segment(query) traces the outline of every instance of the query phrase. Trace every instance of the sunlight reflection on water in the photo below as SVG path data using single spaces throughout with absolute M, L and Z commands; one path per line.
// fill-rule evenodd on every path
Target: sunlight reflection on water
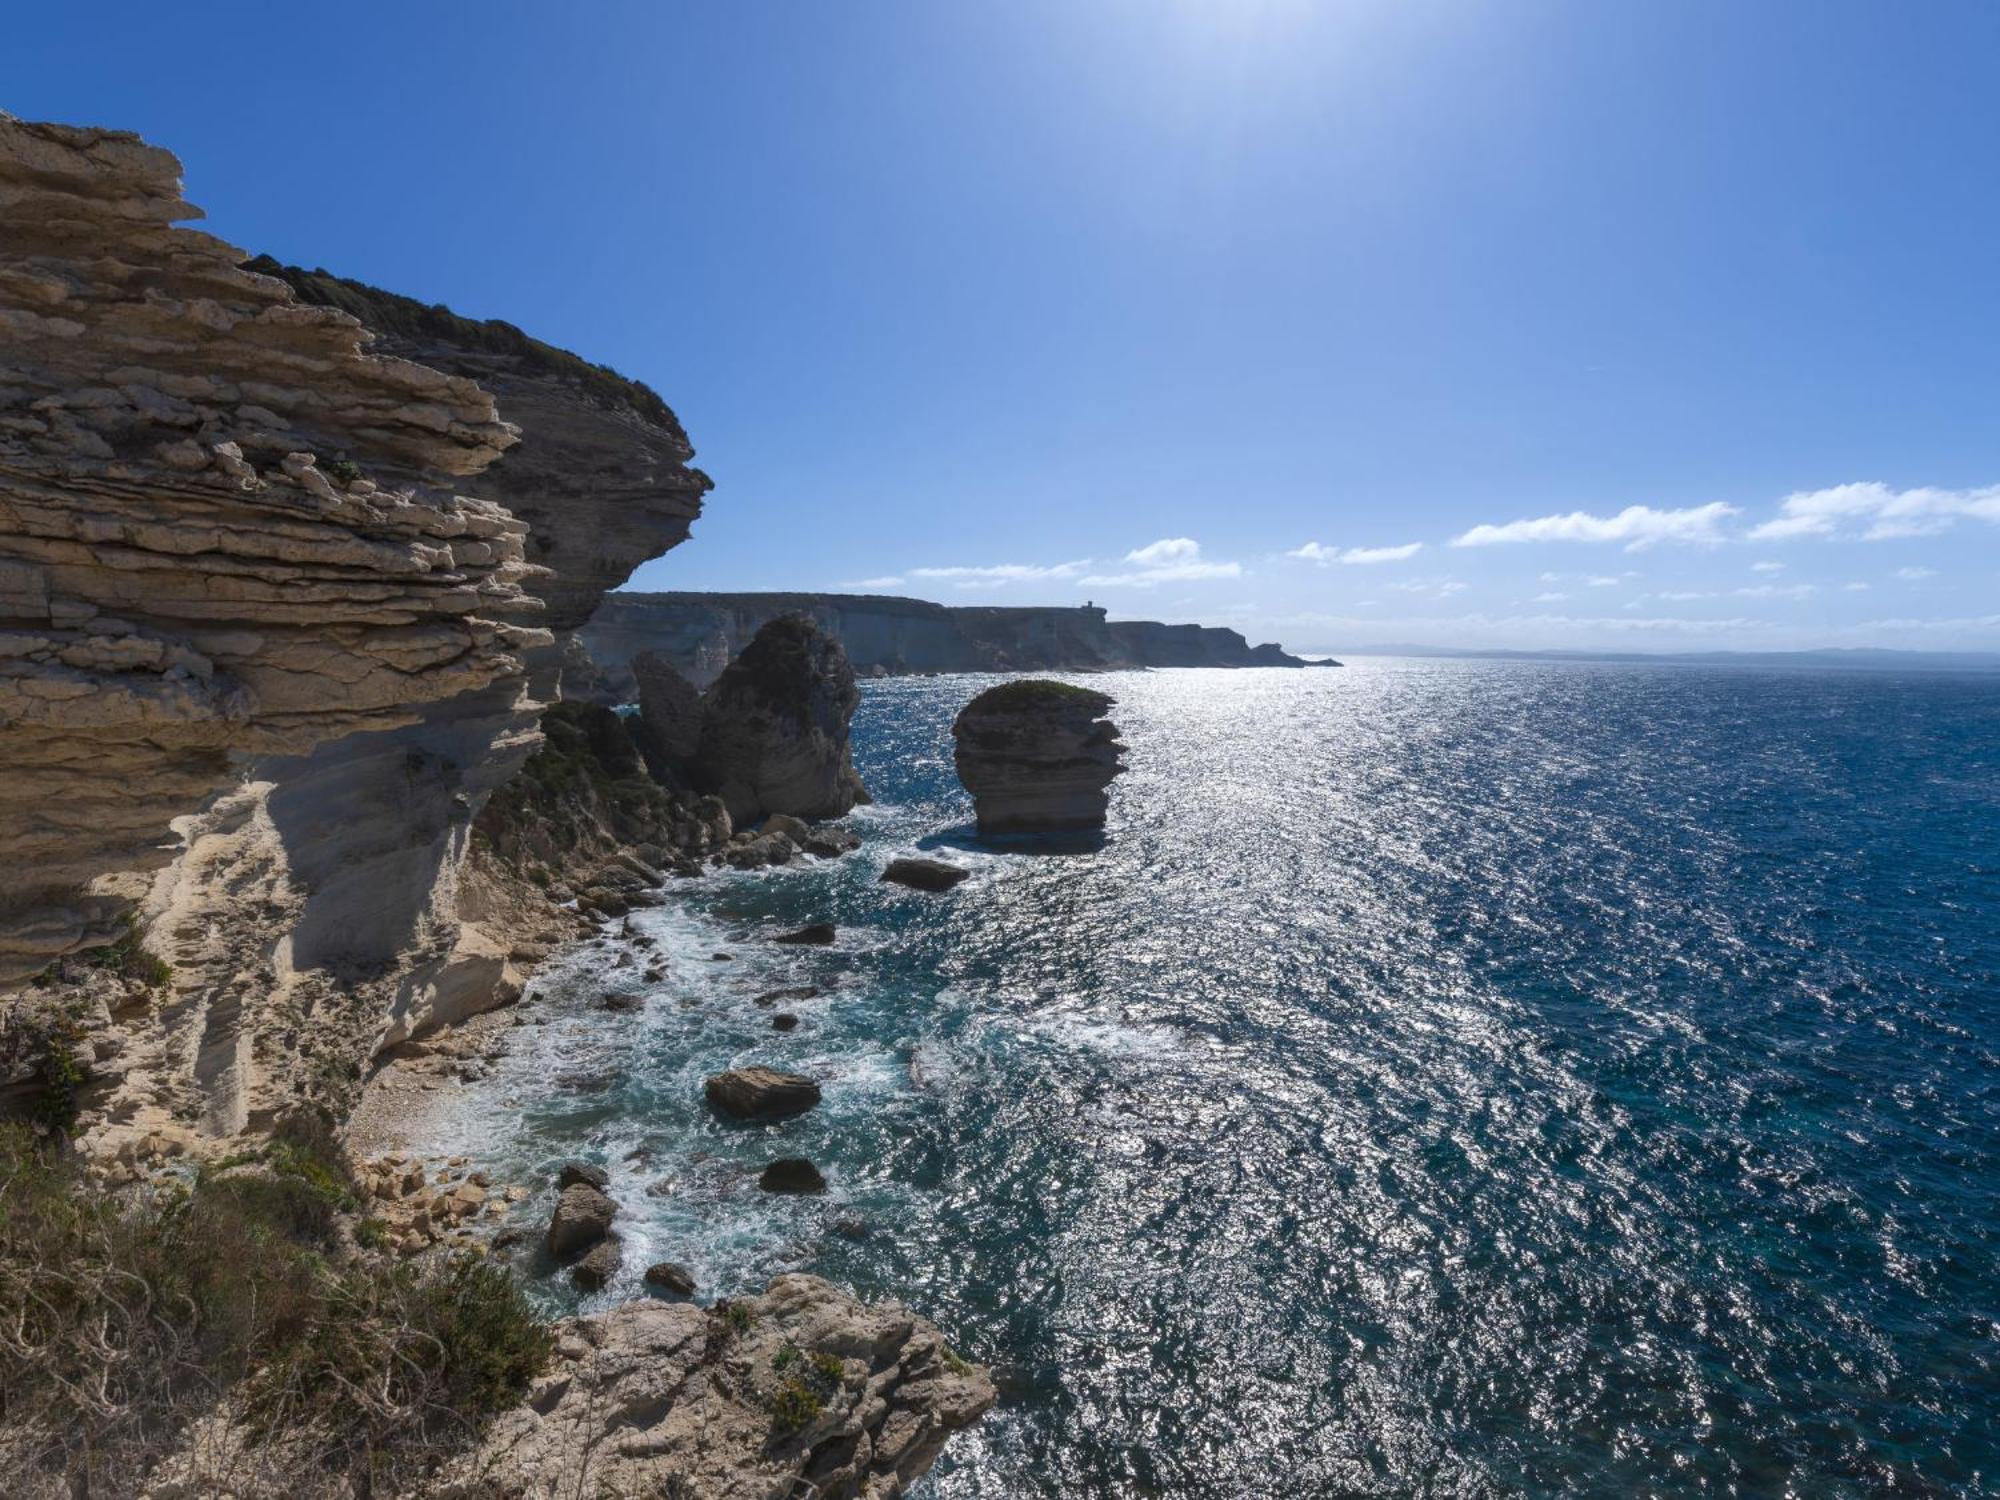
M 1004 1409 L 956 1445 L 925 1491 L 937 1497 L 1302 1495 L 1977 1490 L 1993 1476 L 1995 1208 L 1995 997 L 2000 994 L 2000 687 L 1991 678 L 1373 660 L 1335 672 L 1163 672 L 1103 678 L 1130 752 L 1102 849 L 1048 858 L 978 848 L 947 755 L 949 721 L 981 679 L 905 679 L 866 686 L 856 757 L 879 804 L 855 814 L 867 846 L 839 865 L 714 879 L 639 917 L 670 965 L 637 1020 L 566 1003 L 605 987 L 620 945 L 587 945 L 545 976 L 549 1018 L 468 1102 L 457 1147 L 529 1182 L 573 1154 L 606 1162 L 629 1229 L 623 1298 L 650 1257 L 691 1264 L 708 1297 L 799 1267 L 924 1310 L 1001 1375 Z M 750 1059 L 800 1068 L 827 1081 L 822 1108 L 778 1127 L 724 1127 L 700 1106 L 702 1075 Z M 942 898 L 875 884 L 883 863 L 923 847 L 974 865 L 974 878 Z M 797 1152 L 828 1169 L 826 1200 L 774 1200 L 753 1189 L 761 1162 Z M 810 983 L 797 1032 L 774 1035 L 760 992 Z M 773 948 L 768 935 L 816 918 L 842 927 L 834 950 Z

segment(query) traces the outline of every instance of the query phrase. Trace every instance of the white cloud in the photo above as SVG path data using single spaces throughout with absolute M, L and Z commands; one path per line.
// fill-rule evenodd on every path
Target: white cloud
M 1157 565 L 1193 560 L 1199 557 L 1201 548 L 1197 542 L 1187 537 L 1161 539 L 1128 552 L 1124 560 L 1130 564 Z
M 1736 588 L 1732 592 L 1736 597 L 1759 598 L 1780 598 L 1800 600 L 1810 597 L 1818 591 L 1816 585 L 1802 584 L 1786 586 L 1771 584 L 1763 584 Z
M 1124 561 L 1135 566 L 1123 572 L 1091 574 L 1078 580 L 1084 585 L 1095 587 L 1149 587 L 1165 582 L 1235 578 L 1243 576 L 1242 565 L 1233 561 L 1216 562 L 1202 559 L 1200 545 L 1189 537 L 1162 539 L 1135 549 L 1125 555 Z
M 1934 534 L 1949 529 L 1962 517 L 2000 523 L 2000 485 L 1970 490 L 1950 490 L 1925 487 L 1897 492 L 1878 482 L 1859 482 L 1788 495 L 1780 504 L 1780 516 L 1753 528 L 1749 535 L 1754 540 L 1844 536 L 1873 541 Z
M 1307 543 L 1287 553 L 1289 557 L 1325 564 L 1334 563 L 1368 565 L 1408 560 L 1422 550 L 1422 542 L 1391 546 L 1339 548 L 1325 545 L 1315 541 Z
M 1870 589 L 1871 585 L 1864 581 L 1849 581 L 1842 585 L 1843 590 L 1853 592 L 1866 591 Z
M 1613 516 L 1603 517 L 1580 511 L 1509 522 L 1476 526 L 1453 539 L 1453 546 L 1468 547 L 1510 543 L 1543 542 L 1623 543 L 1627 550 L 1638 550 L 1663 541 L 1714 543 L 1725 539 L 1719 527 L 1724 520 L 1739 513 L 1737 508 L 1722 502 L 1669 511 L 1641 505 L 1630 506 Z
M 1055 565 L 1031 565 L 1013 564 L 978 566 L 919 567 L 909 570 L 909 576 L 921 579 L 950 582 L 964 589 L 999 588 L 1010 584 L 1073 579 L 1079 577 L 1090 565 L 1089 558 Z
M 1444 599 L 1465 591 L 1469 585 L 1450 578 L 1438 578 L 1395 583 L 1386 586 L 1399 592 L 1440 599 Z
M 1936 570 L 1928 567 L 1918 566 L 1906 566 L 1896 570 L 1894 575 L 1897 579 L 1905 581 L 1919 581 L 1936 576 Z
M 1535 596 L 1532 602 L 1541 603 L 1565 602 L 1569 596 L 1562 592 L 1545 592 Z
M 1588 576 L 1585 581 L 1587 587 L 1593 588 L 1616 587 L 1621 580 L 1618 576 L 1604 575 Z
M 871 590 L 898 586 L 905 584 L 905 579 L 898 575 L 843 582 L 839 587 L 846 588 Z
M 1784 571 L 1787 565 L 1782 562 L 1767 560 L 1761 560 L 1750 564 L 1751 571 L 1764 574 L 1773 574 Z

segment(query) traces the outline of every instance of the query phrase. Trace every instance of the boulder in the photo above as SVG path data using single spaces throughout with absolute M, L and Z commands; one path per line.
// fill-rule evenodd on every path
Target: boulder
M 762 1066 L 752 1066 L 712 1075 L 705 1080 L 706 1099 L 719 1112 L 741 1120 L 767 1120 L 787 1118 L 810 1111 L 821 1099 L 820 1085 L 811 1078 Z
M 597 1241 L 570 1270 L 571 1282 L 582 1291 L 593 1291 L 601 1289 L 613 1278 L 622 1264 L 622 1245 L 614 1234 Z
M 601 996 L 598 1001 L 598 1008 L 613 1012 L 633 1012 L 644 1009 L 644 997 L 628 991 L 612 991 Z
M 861 843 L 859 836 L 846 829 L 830 827 L 818 827 L 811 830 L 802 842 L 804 852 L 816 858 L 836 858 L 859 847 Z
M 650 1266 L 643 1274 L 643 1282 L 648 1286 L 676 1295 L 685 1297 L 692 1296 L 696 1289 L 696 1283 L 691 1273 L 682 1264 L 662 1262 Z
M 551 1257 L 564 1261 L 595 1244 L 606 1236 L 617 1213 L 617 1206 L 603 1191 L 587 1182 L 579 1181 L 563 1189 L 551 1219 L 547 1235 L 547 1247 Z
M 1116 727 L 1102 716 L 1114 701 L 1105 694 L 1052 681 L 1016 680 L 982 692 L 962 710 L 953 724 L 956 770 L 974 802 L 980 832 L 992 834 L 1051 832 L 1100 829 L 1106 817 L 1109 784 L 1123 769 Z
M 939 860 L 915 857 L 900 857 L 891 861 L 879 879 L 883 883 L 895 883 L 924 892 L 941 892 L 951 888 L 969 877 L 970 870 Z
M 760 834 L 782 834 L 802 849 L 811 833 L 810 827 L 803 819 L 784 813 L 775 813 L 765 819 L 759 830 Z
M 689 770 L 696 788 L 720 797 L 736 826 L 777 812 L 813 819 L 841 816 L 867 797 L 850 760 L 849 723 L 860 696 L 841 644 L 804 616 L 786 615 L 768 621 L 703 696 L 701 740 Z
M 722 862 L 736 869 L 751 869 L 788 864 L 800 851 L 798 845 L 782 831 L 757 834 L 740 842 L 733 842 L 721 853 Z
M 832 944 L 836 940 L 837 930 L 833 924 L 822 922 L 809 924 L 796 930 L 776 936 L 772 941 L 782 944 L 824 946 Z
M 563 1165 L 558 1171 L 557 1184 L 560 1190 L 582 1183 L 602 1191 L 608 1188 L 609 1180 L 608 1172 L 604 1168 L 586 1163 L 573 1161 Z
M 759 1176 L 758 1185 L 763 1191 L 781 1194 L 816 1194 L 825 1192 L 828 1184 L 822 1173 L 810 1160 L 800 1157 L 779 1158 L 769 1164 Z
M 790 1013 L 780 1013 L 773 1016 L 771 1024 L 774 1031 L 787 1032 L 794 1030 L 798 1024 L 798 1017 Z

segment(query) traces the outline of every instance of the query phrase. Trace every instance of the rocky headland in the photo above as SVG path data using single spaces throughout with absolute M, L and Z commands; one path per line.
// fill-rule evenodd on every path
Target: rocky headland
M 958 775 L 974 801 L 979 831 L 989 834 L 1057 833 L 1102 829 L 1107 814 L 1109 785 L 1123 769 L 1117 727 L 1103 717 L 1114 701 L 1105 694 L 1063 683 L 1030 679 L 1001 684 L 978 695 L 959 713 L 952 727 Z
M 1102 607 L 954 607 L 894 596 L 776 593 L 760 594 L 616 592 L 607 597 L 580 634 L 605 676 L 600 688 L 606 701 L 629 702 L 637 695 L 631 664 L 641 653 L 653 653 L 699 687 L 713 681 L 769 620 L 788 614 L 804 615 L 843 644 L 856 671 L 864 676 L 1001 671 L 1095 671 L 1145 667 L 1302 667 L 1314 665 L 1271 644 L 1252 646 L 1234 629 L 1140 621 L 1111 621 Z
M 860 794 L 844 749 L 854 676 L 831 643 L 810 643 L 724 692 L 694 741 L 661 693 L 638 726 L 578 697 L 596 678 L 576 633 L 635 565 L 683 541 L 710 485 L 673 413 L 647 388 L 500 324 L 260 259 L 192 228 L 175 158 L 128 133 L 0 120 L 0 854 L 0 1166 L 11 1191 L 0 1246 L 0 1458 L 19 1494 L 373 1494 L 355 1473 L 397 1474 L 397 1493 L 544 1494 L 552 1484 L 658 1489 L 695 1496 L 779 1493 L 803 1476 L 823 1494 L 892 1495 L 991 1400 L 991 1387 L 919 1320 L 793 1277 L 735 1311 L 640 1307 L 542 1331 L 476 1252 L 511 1193 L 412 1154 L 363 1162 L 333 1134 L 371 1086 L 407 1067 L 441 1082 L 479 1065 L 480 1021 L 518 1000 L 534 965 L 571 935 L 663 897 L 662 882 L 764 842 L 755 862 L 842 850 L 840 831 L 735 824 L 772 813 L 844 811 Z M 369 1402 L 311 1406 L 312 1391 L 369 1388 Z M 793 1392 L 784 1350 L 812 1360 L 818 1377 Z

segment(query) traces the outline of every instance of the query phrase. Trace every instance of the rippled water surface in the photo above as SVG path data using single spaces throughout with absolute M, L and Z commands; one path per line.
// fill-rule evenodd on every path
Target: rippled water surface
M 950 764 L 948 723 L 980 678 L 871 683 L 855 725 L 856 759 L 878 803 L 850 820 L 867 844 L 842 863 L 683 884 L 638 921 L 667 963 L 639 1016 L 587 1009 L 592 992 L 638 983 L 617 940 L 587 945 L 548 973 L 538 1024 L 456 1118 L 457 1145 L 525 1182 L 572 1154 L 606 1162 L 626 1218 L 625 1298 L 651 1259 L 687 1261 L 710 1297 L 798 1268 L 922 1309 L 1001 1378 L 1003 1408 L 955 1446 L 923 1492 L 937 1500 L 1033 1497 L 1988 1493 L 2000 1482 L 2000 1108 L 2000 678 L 1975 676 L 1365 659 L 1339 671 L 1162 672 L 1101 677 L 1130 750 L 1101 849 L 1043 856 L 978 846 Z M 703 1074 L 758 1060 L 825 1078 L 823 1106 L 777 1127 L 724 1127 L 699 1102 Z M 939 848 L 977 873 L 945 897 L 875 884 L 893 854 Z M 833 1182 L 825 1200 L 767 1198 L 753 1172 L 777 1154 L 809 1154 Z M 772 946 L 773 932 L 821 918 L 841 927 L 832 950 Z M 819 997 L 757 1004 L 760 993 L 807 984 Z

